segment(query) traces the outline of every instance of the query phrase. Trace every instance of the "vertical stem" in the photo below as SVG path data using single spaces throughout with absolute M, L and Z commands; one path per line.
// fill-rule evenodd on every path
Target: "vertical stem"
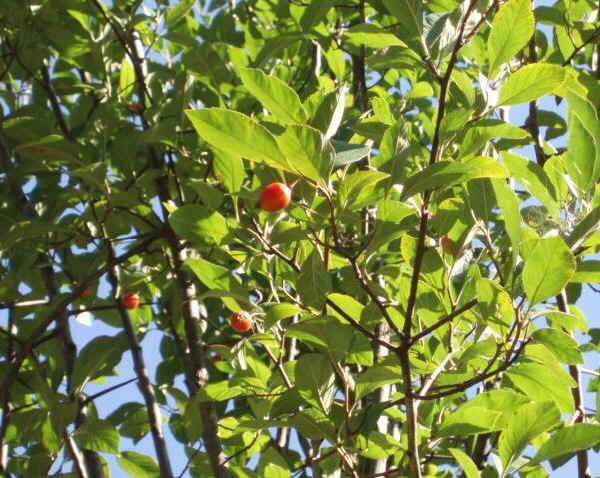
M 196 324 L 201 319 L 195 285 L 190 278 L 188 272 L 183 269 L 183 264 L 186 258 L 186 251 L 180 247 L 175 233 L 166 225 L 170 251 L 173 256 L 176 279 L 184 298 L 183 315 L 189 354 L 192 370 L 186 370 L 186 381 L 189 392 L 193 395 L 209 381 L 209 374 L 206 365 L 206 358 L 201 338 L 198 334 Z M 218 433 L 218 419 L 214 402 L 202 402 L 200 406 L 203 429 L 203 440 L 212 466 L 214 478 L 224 478 L 226 474 L 226 460 Z M 139 34 L 132 32 L 126 39 L 122 34 L 121 30 L 104 10 L 102 6 L 98 0 L 91 0 L 105 19 L 112 27 L 126 53 L 132 61 L 138 85 L 138 94 L 140 102 L 144 105 L 146 98 L 151 101 L 146 82 L 146 66 Z M 165 222 L 168 216 L 164 203 L 171 199 L 168 186 L 168 178 L 165 174 L 155 180 Z M 148 153 L 153 167 L 162 171 L 164 164 L 155 148 L 149 146 Z M 142 114 L 139 115 L 145 130 L 150 126 Z
M 419 454 L 418 418 L 416 405 L 412 396 L 412 378 L 409 352 L 411 341 L 411 332 L 416 306 L 420 274 L 426 249 L 425 244 L 428 227 L 428 221 L 430 214 L 429 207 L 433 190 L 427 190 L 424 195 L 422 206 L 416 255 L 412 273 L 411 282 L 403 329 L 403 345 L 398 352 L 402 369 L 405 396 L 404 400 L 407 414 L 408 444 L 413 478 L 422 478 L 420 463 Z M 468 20 L 478 0 L 471 0 L 461 23 L 456 41 L 444 75 L 440 80 L 440 92 L 437 116 L 429 162 L 430 166 L 438 161 L 442 153 L 441 134 L 441 126 L 445 113 L 448 94 L 452 73 L 458 59 L 458 54 L 461 47 L 465 29 Z
M 377 429 L 381 434 L 388 435 L 390 424 L 389 416 L 383 414 L 378 418 L 377 425 Z M 391 336 L 391 330 L 387 322 L 383 322 L 379 325 L 377 333 L 379 338 L 389 343 Z M 385 385 L 379 389 L 379 395 L 378 399 L 379 403 L 390 401 L 392 385 Z M 384 458 L 376 460 L 374 468 L 374 473 L 383 473 L 387 471 L 388 460 L 387 458 Z M 379 358 L 389 356 L 389 349 L 378 343 L 376 356 Z
M 75 464 L 75 469 L 77 473 L 80 478 L 90 478 L 85 461 L 85 458 L 72 436 L 68 435 L 66 438 L 68 447 L 72 454 Z
M 162 427 L 160 410 L 153 387 L 150 381 L 148 371 L 144 361 L 142 349 L 137 338 L 136 332 L 128 312 L 118 296 L 120 295 L 120 288 L 118 267 L 114 266 L 109 271 L 109 281 L 113 289 L 113 293 L 116 298 L 116 307 L 121 319 L 128 341 L 134 365 L 134 369 L 138 379 L 138 386 L 145 401 L 151 434 L 162 478 L 173 478 L 173 475 Z M 107 238 L 107 245 L 109 256 L 109 260 L 114 261 L 116 256 L 112 245 Z M 104 231 L 105 239 L 107 233 Z
M 0 474 L 6 474 L 8 463 L 8 455 L 9 447 L 5 440 L 10 418 L 10 414 L 12 410 L 12 404 L 11 400 L 10 387 L 6 387 L 3 391 L 2 410 L 2 415 L 0 425 Z M 7 348 L 7 357 L 11 364 L 15 361 L 15 356 L 13 336 L 16 332 L 16 328 L 14 322 L 14 305 L 10 305 L 8 313 L 8 330 L 9 334 Z
M 578 365 L 569 365 L 569 372 L 577 386 L 571 389 L 576 409 L 574 423 L 583 423 L 585 416 L 585 412 L 583 392 L 583 385 L 582 383 L 580 369 Z M 591 478 L 591 473 L 589 467 L 589 459 L 587 450 L 582 450 L 577 452 L 578 478 Z M 565 291 L 563 290 L 556 298 L 558 309 L 564 313 L 570 313 Z
M 596 75 L 599 80 L 600 78 L 600 43 L 598 43 L 596 47 Z M 598 3 L 597 11 L 598 21 L 600 18 L 600 0 Z
M 412 397 L 413 392 L 409 352 L 409 348 L 402 348 L 399 352 L 399 356 L 401 364 L 403 380 L 403 385 L 405 396 L 404 400 L 406 409 L 407 421 L 408 451 L 411 468 L 411 476 L 414 478 L 422 478 L 422 473 L 420 463 L 419 447 L 418 424 L 417 419 L 418 417 L 414 399 Z
M 538 118 L 538 110 L 537 101 L 536 100 L 529 102 L 529 115 L 526 121 L 526 125 L 534 138 L 534 149 L 537 163 L 541 166 L 543 166 L 546 160 L 545 154 L 540 144 L 540 134 Z M 535 32 L 529 42 L 529 62 L 533 63 L 537 62 L 537 58 L 535 36 Z

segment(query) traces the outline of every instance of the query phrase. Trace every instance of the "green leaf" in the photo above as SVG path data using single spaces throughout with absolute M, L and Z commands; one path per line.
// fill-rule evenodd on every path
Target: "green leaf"
M 151 457 L 132 451 L 123 451 L 118 459 L 119 464 L 128 475 L 134 478 L 159 478 L 160 474 L 159 467 L 156 461 Z
M 304 12 L 301 18 L 300 23 L 303 31 L 306 32 L 310 31 L 314 26 L 325 19 L 328 11 L 334 4 L 334 0 L 311 0 Z
M 540 329 L 533 332 L 531 336 L 535 341 L 541 343 L 553 353 L 559 361 L 569 364 L 576 364 L 583 363 L 583 356 L 579 350 L 577 341 L 568 334 L 559 330 L 553 329 Z
M 359 321 L 362 313 L 364 309 L 364 305 L 359 302 L 354 298 L 350 296 L 338 293 L 334 293 L 329 295 L 328 299 L 336 305 L 341 309 L 348 315 L 358 321 Z M 331 312 L 332 313 L 337 316 L 343 321 L 346 322 L 344 318 L 340 315 L 332 308 L 330 308 Z
M 225 401 L 248 392 L 243 386 L 234 386 L 231 381 L 227 380 L 222 381 L 210 383 L 202 387 L 199 400 L 202 401 Z
M 288 318 L 301 313 L 302 309 L 298 306 L 294 304 L 284 303 L 274 305 L 268 310 L 266 315 L 264 319 L 264 325 L 265 329 L 268 329 L 281 320 Z
M 238 112 L 219 108 L 208 108 L 200 110 L 185 110 L 186 114 L 201 138 L 216 148 L 237 157 L 242 156 L 249 160 L 266 164 L 275 168 L 290 172 L 294 172 L 281 152 L 273 135 L 265 128 L 250 118 Z
M 502 6 L 494 17 L 487 42 L 489 58 L 489 77 L 493 78 L 498 69 L 502 64 L 507 62 L 526 46 L 534 33 L 535 25 L 532 2 L 528 0 L 510 0 Z
M 557 294 L 565 287 L 575 272 L 576 264 L 574 256 L 562 238 L 555 236 L 545 238 L 528 240 L 524 245 L 528 250 L 523 271 L 523 282 L 526 293 L 532 306 L 544 301 Z
M 424 192 L 430 189 L 435 189 L 439 191 L 459 184 L 463 184 L 473 179 L 480 178 L 502 178 L 507 176 L 506 171 L 502 165 L 491 158 L 483 157 L 478 157 L 469 160 L 463 163 L 455 161 L 441 161 L 428 166 L 420 172 L 410 177 L 406 180 L 402 194 L 402 198 L 406 199 L 416 194 Z
M 373 185 L 386 178 L 389 177 L 389 174 L 377 171 L 356 171 L 344 179 L 340 186 L 338 193 L 338 200 L 342 209 L 346 208 L 352 204 L 358 197 L 361 192 L 368 186 Z
M 504 429 L 507 425 L 509 419 L 517 408 L 526 403 L 530 402 L 529 398 L 522 394 L 509 389 L 499 389 L 481 393 L 446 417 L 438 434 L 442 436 L 451 436 L 455 434 L 471 434 L 486 431 L 496 431 Z
M 507 167 L 511 175 L 548 209 L 549 213 L 555 218 L 558 218 L 559 206 L 556 200 L 556 194 L 553 185 L 545 172 L 538 164 L 523 157 L 509 152 L 502 152 L 503 161 Z
M 184 17 L 193 7 L 197 0 L 179 0 L 173 8 L 169 8 L 167 15 L 167 24 L 169 28 L 173 27 L 176 23 Z
M 406 44 L 392 33 L 387 32 L 383 29 L 373 24 L 368 24 L 362 23 L 353 26 L 344 32 L 350 43 L 358 46 L 363 45 L 368 47 L 377 49 L 390 47 L 391 46 L 398 46 L 407 48 Z
M 600 229 L 600 207 L 596 207 L 591 211 L 581 220 L 577 223 L 566 241 L 570 248 L 575 248 L 585 242 L 585 239 L 595 232 Z
M 569 129 L 569 140 L 566 157 L 570 175 L 577 185 L 583 191 L 588 191 L 598 180 L 600 176 L 600 123 L 594 105 L 574 89 L 568 89 L 567 98 L 569 105 L 568 125 Z
M 76 361 L 75 361 L 71 386 L 73 390 L 82 391 L 89 380 L 93 380 L 102 374 L 112 374 L 114 368 L 120 361 L 123 353 L 127 348 L 121 336 L 98 336 L 84 346 L 79 353 Z
M 546 318 L 550 321 L 553 327 L 559 327 L 571 332 L 574 332 L 577 328 L 587 333 L 588 329 L 589 329 L 586 317 L 576 306 L 570 304 L 570 313 L 568 314 L 555 310 L 545 313 Z
M 493 410 L 474 405 L 467 407 L 462 407 L 453 413 L 446 417 L 440 428 L 438 435 L 442 437 L 455 435 L 464 436 L 478 434 L 493 431 L 501 428 L 499 425 L 502 415 L 502 411 Z
M 385 458 L 402 450 L 402 445 L 390 434 L 385 434 L 375 430 L 373 430 L 368 433 L 368 438 L 364 439 L 364 435 L 359 435 L 358 440 L 361 456 L 363 456 L 375 460 Z
M 423 31 L 423 4 L 422 0 L 383 0 L 383 3 L 393 16 L 394 15 L 402 25 L 408 29 L 410 34 L 415 34 L 420 35 Z
M 334 157 L 334 152 L 333 148 L 324 138 L 321 132 L 309 126 L 299 125 L 290 125 L 286 129 L 277 139 L 280 149 L 287 159 L 287 163 L 299 174 L 305 177 L 322 184 L 326 182 L 333 165 Z
M 42 426 L 41 435 L 41 441 L 44 447 L 49 451 L 53 453 L 57 453 L 60 449 L 60 442 L 59 435 L 60 431 L 56 430 L 52 422 L 51 417 L 49 414 Z
M 212 211 L 202 205 L 188 204 L 178 208 L 169 215 L 169 223 L 177 235 L 182 238 L 198 244 L 214 244 L 219 245 L 228 233 L 229 231 L 226 219 L 217 211 Z
M 483 120 L 474 124 L 472 127 L 468 128 L 461 143 L 458 159 L 474 154 L 479 154 L 484 147 L 488 142 L 499 138 L 503 138 L 511 140 L 521 140 L 526 141 L 531 140 L 531 136 L 529 132 L 510 123 L 497 120 Z M 471 110 L 463 110 L 470 114 Z M 459 113 L 461 110 L 454 110 Z
M 249 305 L 248 297 L 248 293 L 239 282 L 232 274 L 230 270 L 226 268 L 199 258 L 197 259 L 192 258 L 185 261 L 185 265 L 193 271 L 201 282 L 211 289 L 219 289 L 230 293 L 232 297 L 224 297 L 223 301 L 231 311 L 236 311 L 242 308 L 239 304 L 239 302 Z
M 263 471 L 264 475 L 269 477 L 276 478 L 290 478 L 291 476 L 290 470 L 277 465 L 278 464 L 270 463 L 265 466 Z
M 287 330 L 290 337 L 295 337 L 304 342 L 314 344 L 324 348 L 333 360 L 343 360 L 352 349 L 354 336 L 353 329 L 349 326 L 331 318 L 321 318 L 317 319 L 307 320 L 288 326 Z
M 508 469 L 511 464 L 517 459 L 528 444 L 536 437 L 556 424 L 560 422 L 560 412 L 552 402 L 542 402 L 540 403 L 531 403 L 524 405 L 516 411 L 509 421 L 507 428 L 501 433 L 498 445 L 499 452 L 505 469 Z
M 120 447 L 120 435 L 117 429 L 108 421 L 96 419 L 98 420 L 88 420 L 74 433 L 73 437 L 81 448 L 94 451 L 113 454 L 119 453 Z
M 235 155 L 222 151 L 217 148 L 214 148 L 214 165 L 216 176 L 225 186 L 230 193 L 236 193 L 240 191 L 246 175 L 243 161 L 239 155 Z
M 539 98 L 542 96 L 551 94 L 562 85 L 566 77 L 566 71 L 562 66 L 540 63 L 526 65 L 509 76 L 500 93 L 498 106 L 507 105 L 513 105 L 530 102 Z
M 79 149 L 74 143 L 66 141 L 63 136 L 55 134 L 39 137 L 29 141 L 18 145 L 15 149 L 20 154 L 32 159 L 44 158 L 45 161 L 52 160 L 58 162 L 71 162 L 75 160 L 79 153 Z M 89 171 L 93 169 L 95 165 L 103 166 L 97 169 L 105 172 L 105 166 L 97 163 L 94 165 L 88 165 L 85 169 Z M 81 168 L 79 171 L 84 172 Z
M 305 123 L 307 120 L 307 115 L 297 93 L 284 82 L 275 76 L 267 75 L 262 71 L 258 69 L 248 68 L 242 68 L 239 73 L 241 80 L 250 93 L 258 99 L 276 118 L 285 123 Z
M 600 442 L 600 425 L 587 423 L 577 423 L 575 425 L 559 429 L 550 439 L 543 443 L 538 452 L 530 464 L 536 464 L 546 460 L 550 460 L 564 455 L 591 448 L 597 446 Z
M 317 308 L 322 308 L 325 304 L 327 295 L 332 291 L 332 282 L 328 271 L 318 251 L 314 250 L 303 264 L 297 281 L 296 288 L 304 304 Z
M 600 283 L 600 261 L 596 260 L 590 260 L 579 263 L 577 270 L 570 280 L 570 282 L 581 283 Z
M 368 155 L 371 151 L 371 147 L 368 145 L 346 143 L 332 139 L 331 142 L 335 149 L 336 153 L 336 158 L 333 164 L 338 167 L 353 163 L 359 161 Z
M 321 409 L 328 414 L 334 399 L 335 385 L 335 375 L 328 356 L 324 354 L 304 354 L 299 358 L 296 368 L 296 387 L 303 398 L 313 405 Z
M 501 179 L 492 179 L 491 181 L 498 204 L 502 212 L 502 217 L 504 221 L 507 233 L 512 246 L 512 263 L 516 264 L 522 240 L 521 235 L 520 201 L 514 192 L 505 180 Z
M 377 364 L 368 368 L 362 373 L 358 377 L 356 381 L 356 399 L 361 398 L 382 387 L 389 384 L 400 383 L 402 380 L 402 371 L 400 365 L 391 365 Z
M 119 83 L 119 96 L 126 98 L 129 98 L 132 94 L 134 90 L 136 83 L 136 78 L 134 69 L 128 55 L 125 55 L 121 64 Z
M 572 380 L 568 373 L 558 365 L 555 367 L 548 364 L 549 363 L 542 364 L 527 362 L 512 368 L 507 372 L 507 376 L 514 385 L 534 400 L 541 401 L 552 399 L 563 413 L 572 413 L 574 407 L 570 387 L 573 385 Z
M 481 475 L 477 467 L 471 458 L 465 453 L 461 450 L 456 448 L 449 448 L 448 452 L 450 452 L 457 462 L 463 469 L 465 473 L 466 478 L 481 478 Z
M 344 52 L 340 49 L 326 49 L 323 53 L 327 59 L 327 63 L 329 67 L 337 78 L 341 81 L 343 80 L 345 75 L 346 69 L 346 62 L 344 58 Z

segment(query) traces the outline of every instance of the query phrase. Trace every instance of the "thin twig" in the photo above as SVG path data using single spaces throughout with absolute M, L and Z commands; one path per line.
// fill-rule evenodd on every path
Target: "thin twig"
M 411 337 L 409 342 L 409 347 L 411 346 L 419 340 L 436 330 L 440 327 L 451 321 L 456 317 L 461 314 L 467 311 L 473 307 L 478 303 L 478 299 L 472 299 L 472 300 L 452 312 L 445 317 L 434 324 L 426 328 L 417 334 Z

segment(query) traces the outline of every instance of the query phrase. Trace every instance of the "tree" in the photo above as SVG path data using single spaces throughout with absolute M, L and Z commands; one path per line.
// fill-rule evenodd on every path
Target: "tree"
M 600 346 L 600 334 L 575 304 L 600 281 L 600 188 L 600 21 L 598 4 L 585 0 L 533 6 L 531 0 L 291 0 L 201 1 L 3 0 L 0 4 L 2 126 L 0 132 L 2 324 L 0 339 L 0 476 L 107 478 L 116 460 L 131 477 L 302 477 L 542 477 L 573 458 L 580 478 L 590 477 L 589 453 L 600 445 L 600 423 L 588 400 L 596 394 L 598 379 L 583 381 L 584 363 Z M 121 393 L 129 379 L 90 394 L 91 384 L 115 378 L 115 366 L 130 354 L 142 402 Z M 259 209 L 261 190 L 276 181 L 292 189 L 292 203 L 273 213 Z M 92 323 L 87 343 L 74 343 L 71 327 L 90 316 L 111 326 L 113 334 L 96 334 Z M 120 443 L 152 436 L 153 456 Z M 250 331 L 229 325 L 233 313 L 253 323 Z M 159 351 L 142 346 L 150 332 L 160 335 Z M 103 414 L 95 403 L 109 394 L 115 409 Z M 184 448 L 188 463 L 173 462 L 175 448 Z M 161 354 L 155 373 L 146 366 L 149 355 Z

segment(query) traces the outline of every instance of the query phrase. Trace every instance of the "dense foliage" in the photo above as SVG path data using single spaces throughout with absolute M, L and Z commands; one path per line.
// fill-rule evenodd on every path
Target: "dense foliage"
M 591 0 L 563 0 L 534 7 L 532 0 L 182 0 L 177 2 L 132 0 L 1 0 L 0 5 L 1 203 L 0 476 L 101 478 L 126 472 L 133 477 L 252 477 L 544 477 L 573 457 L 581 478 L 590 476 L 588 456 L 600 442 L 600 426 L 594 402 L 599 381 L 581 379 L 583 362 L 600 346 L 600 336 L 575 304 L 589 284 L 600 282 L 600 261 L 593 259 L 600 246 L 600 6 Z M 119 384 L 90 395 L 90 383 L 102 383 L 129 353 L 143 401 L 130 401 Z M 292 203 L 275 213 L 259 209 L 260 191 L 275 181 L 291 187 Z M 89 343 L 73 343 L 72 325 L 93 316 Z M 152 436 L 153 457 L 122 443 L 123 436 L 137 440 Z M 116 405 L 110 414 L 99 413 L 94 401 L 109 394 Z M 141 347 L 149 331 L 160 335 L 160 350 Z M 174 464 L 172 452 L 183 447 L 190 462 Z M 161 354 L 155 373 L 146 366 L 148 354 Z M 112 335 L 93 333 L 98 320 L 111 326 Z M 250 315 L 252 329 L 229 320 Z

